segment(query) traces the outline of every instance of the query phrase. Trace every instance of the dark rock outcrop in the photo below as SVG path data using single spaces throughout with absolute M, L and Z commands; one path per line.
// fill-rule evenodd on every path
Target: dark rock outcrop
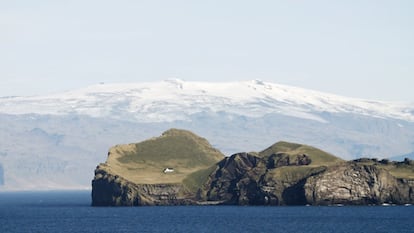
M 305 154 L 301 154 L 303 155 L 297 155 L 295 162 L 295 165 L 307 165 L 311 164 L 312 160 Z
M 294 204 L 292 205 L 304 204 L 306 201 L 304 194 L 303 185 L 306 178 L 312 175 L 317 174 L 326 168 L 320 167 L 298 167 L 302 165 L 290 164 L 288 155 L 282 153 L 274 154 L 269 157 L 261 157 L 247 153 L 239 153 L 225 159 L 219 163 L 215 171 L 209 177 L 203 188 L 206 194 L 203 198 L 208 201 L 220 201 L 224 204 L 247 205 L 281 205 Z M 302 155 L 298 157 L 303 158 Z
M 273 154 L 269 156 L 268 161 L 268 167 L 269 169 L 273 169 L 277 167 L 285 166 L 289 166 L 290 164 L 290 158 L 288 154 L 282 153 L 276 153 L 278 154 Z
M 225 204 L 240 204 L 244 205 L 251 204 L 263 204 L 264 197 L 260 190 L 259 185 L 260 179 L 266 168 L 266 164 L 264 160 L 254 155 L 247 153 L 240 153 L 224 159 L 219 163 L 215 171 L 210 175 L 208 180 L 202 188 L 206 191 L 204 196 L 199 197 L 207 201 L 219 201 Z

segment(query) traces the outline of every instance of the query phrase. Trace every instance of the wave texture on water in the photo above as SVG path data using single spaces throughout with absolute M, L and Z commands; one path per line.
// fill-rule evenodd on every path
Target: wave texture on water
M 13 193 L 0 193 L 0 232 L 87 232 L 218 232 L 305 232 L 309 233 L 338 232 L 365 232 L 370 233 L 387 232 L 412 232 L 414 228 L 414 222 L 412 218 L 414 211 L 414 206 L 381 206 L 309 207 L 304 206 L 290 207 L 236 206 L 175 206 L 153 207 L 90 207 L 90 192 L 35 192 Z

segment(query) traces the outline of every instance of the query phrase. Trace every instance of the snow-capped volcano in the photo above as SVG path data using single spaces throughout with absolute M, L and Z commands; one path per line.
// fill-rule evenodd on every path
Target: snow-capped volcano
M 414 106 L 404 103 L 396 103 L 364 100 L 345 97 L 294 87 L 265 82 L 258 80 L 239 82 L 210 83 L 206 82 L 187 82 L 176 79 L 164 80 L 166 81 L 147 83 L 112 84 L 101 84 L 88 87 L 83 89 L 45 96 L 0 98 L 0 113 L 15 114 L 47 114 L 56 115 L 75 114 L 129 120 L 140 122 L 170 122 L 178 120 L 189 120 L 189 115 L 205 112 L 223 112 L 250 117 L 261 117 L 267 114 L 279 114 L 323 122 L 327 121 L 318 115 L 323 112 L 334 113 L 348 113 L 383 118 L 391 118 L 409 121 L 414 121 Z
M 261 150 L 280 140 L 311 145 L 322 149 L 345 159 L 364 157 L 386 158 L 399 155 L 414 155 L 414 104 L 373 101 L 351 98 L 256 80 L 251 81 L 214 83 L 200 82 L 186 82 L 174 79 L 159 82 L 120 84 L 100 84 L 81 89 L 51 95 L 24 97 L 0 97 L 0 190 L 89 188 L 91 176 L 97 163 L 105 159 L 108 148 L 117 144 L 134 143 L 160 134 L 170 128 L 179 128 L 189 130 L 208 139 L 212 145 L 227 155 L 243 151 Z

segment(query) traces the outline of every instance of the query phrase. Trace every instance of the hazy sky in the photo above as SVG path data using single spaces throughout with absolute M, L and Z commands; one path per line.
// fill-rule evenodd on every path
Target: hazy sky
M 188 81 L 228 81 L 257 79 L 324 91 L 354 97 L 387 100 L 414 101 L 414 1 L 386 0 L 345 0 L 341 1 L 327 0 L 246 1 L 238 0 L 192 0 L 104 1 L 14 0 L 0 2 L 0 96 L 42 94 L 82 87 L 96 83 L 137 82 L 178 78 Z

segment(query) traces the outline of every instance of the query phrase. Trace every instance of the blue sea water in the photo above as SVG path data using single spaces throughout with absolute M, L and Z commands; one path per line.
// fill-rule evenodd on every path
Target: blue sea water
M 247 206 L 179 206 L 157 207 L 91 207 L 90 192 L 23 192 L 19 193 L 0 193 L 0 233 L 17 232 L 146 232 L 294 232 L 318 233 L 331 232 L 365 232 L 369 233 L 414 232 L 414 206 L 394 206 L 384 207 L 380 206 L 366 207 L 269 207 Z

